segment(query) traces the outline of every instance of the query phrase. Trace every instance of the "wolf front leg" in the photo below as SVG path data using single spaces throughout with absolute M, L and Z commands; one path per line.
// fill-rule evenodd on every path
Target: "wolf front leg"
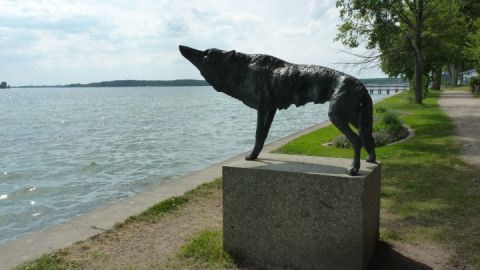
M 247 160 L 255 160 L 260 153 L 263 147 L 273 120 L 277 109 L 273 108 L 274 109 L 258 109 L 257 114 L 257 123 L 255 140 L 255 144 L 253 149 L 251 153 L 244 158 Z

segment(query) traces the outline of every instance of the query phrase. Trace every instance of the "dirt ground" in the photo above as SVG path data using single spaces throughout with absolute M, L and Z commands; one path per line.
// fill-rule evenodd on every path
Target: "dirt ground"
M 168 213 L 157 222 L 132 222 L 110 232 L 106 232 L 86 241 L 76 243 L 68 248 L 68 259 L 79 263 L 81 269 L 151 269 L 162 268 L 175 253 L 199 231 L 207 229 L 220 229 L 222 222 L 222 195 L 221 190 L 215 190 L 210 196 L 193 199 L 184 205 L 178 210 Z

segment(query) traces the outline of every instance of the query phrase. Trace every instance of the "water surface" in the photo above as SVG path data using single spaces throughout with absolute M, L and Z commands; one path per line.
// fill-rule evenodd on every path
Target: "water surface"
M 248 150 L 253 146 L 256 120 L 256 112 L 238 101 L 214 90 L 210 87 L 139 87 L 135 88 L 47 88 L 9 89 L 0 91 L 0 243 L 68 220 L 78 215 L 179 177 Z M 326 120 L 327 104 L 321 105 L 308 104 L 303 107 L 290 109 L 278 112 L 269 135 L 268 142 Z

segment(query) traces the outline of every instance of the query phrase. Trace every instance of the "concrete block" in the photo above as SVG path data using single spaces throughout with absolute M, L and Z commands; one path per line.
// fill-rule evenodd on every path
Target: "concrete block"
M 223 167 L 223 212 L 224 248 L 236 258 L 258 266 L 263 269 L 346 269 L 351 270 L 366 269 L 373 253 L 378 239 L 379 222 L 381 166 L 362 162 L 359 176 L 351 177 L 344 172 L 352 160 L 345 159 L 269 154 L 263 154 L 258 161 L 240 161 Z

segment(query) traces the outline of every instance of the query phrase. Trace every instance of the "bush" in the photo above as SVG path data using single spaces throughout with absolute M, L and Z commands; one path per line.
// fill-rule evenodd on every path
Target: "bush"
M 478 93 L 480 90 L 480 76 L 473 76 L 469 81 L 469 85 L 473 93 Z
M 409 134 L 408 129 L 403 126 L 398 116 L 398 115 L 388 111 L 385 107 L 377 107 L 375 111 L 373 127 L 373 135 L 375 142 L 375 147 L 383 146 L 400 140 L 407 137 Z M 332 143 L 335 147 L 340 148 L 351 148 L 352 146 L 349 140 L 342 134 L 334 139 Z
M 390 112 L 384 112 L 386 113 L 376 115 L 375 120 L 373 124 L 373 130 L 378 132 L 382 132 L 390 134 L 392 134 L 400 132 L 402 128 L 404 128 L 397 115 L 394 114 Z
M 422 96 L 424 100 L 427 96 L 429 92 L 428 86 L 429 84 L 429 79 L 427 76 L 423 75 L 422 78 L 422 84 L 423 82 L 422 89 Z M 410 81 L 409 88 L 409 93 L 411 96 L 411 100 L 414 101 L 415 99 L 414 82 L 414 78 Z
M 345 136 L 346 135 L 341 134 L 341 135 L 335 138 L 332 143 L 333 143 L 334 146 L 338 148 L 352 148 L 352 146 L 350 142 Z

